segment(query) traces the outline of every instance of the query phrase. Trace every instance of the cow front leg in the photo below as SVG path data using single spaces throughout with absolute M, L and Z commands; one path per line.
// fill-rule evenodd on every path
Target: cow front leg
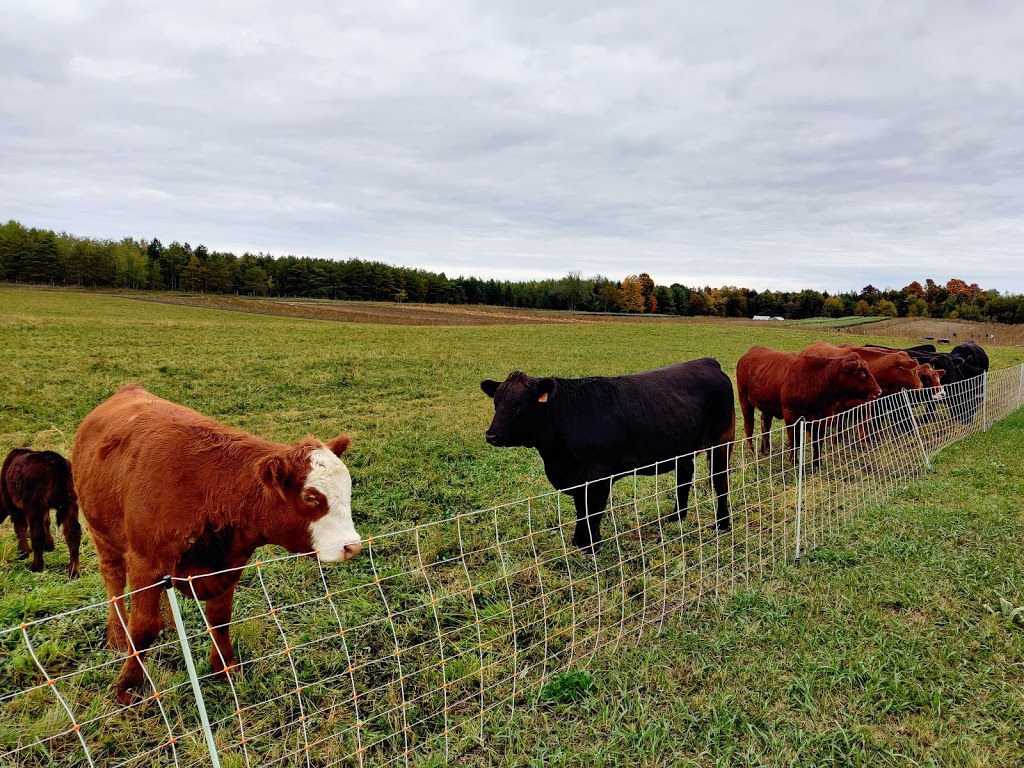
M 222 595 L 205 601 L 206 613 L 212 641 L 210 657 L 212 667 L 215 673 L 219 675 L 234 674 L 237 669 L 237 661 L 234 655 L 229 633 L 229 625 L 231 620 L 233 604 L 233 599 L 236 583 L 231 583 Z
M 668 520 L 685 520 L 688 512 L 689 497 L 694 471 L 694 458 L 691 454 L 676 459 L 676 479 L 675 510 Z
M 146 578 L 138 578 L 133 572 L 132 577 L 132 586 L 136 589 L 143 586 L 150 588 L 133 593 L 129 624 L 129 634 L 133 651 L 132 655 L 127 659 L 116 683 L 116 698 L 123 705 L 130 705 L 137 696 L 141 695 L 145 679 L 145 673 L 142 665 L 146 652 L 163 628 L 161 605 L 164 590 L 157 585 L 161 580 L 160 576 L 146 573 Z
M 601 541 L 600 523 L 610 492 L 611 479 L 606 479 L 589 484 L 572 492 L 572 496 L 575 503 L 577 518 L 572 543 L 586 553 L 595 554 Z

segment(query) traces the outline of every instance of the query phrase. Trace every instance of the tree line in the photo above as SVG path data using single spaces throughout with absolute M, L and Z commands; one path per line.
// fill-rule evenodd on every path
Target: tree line
M 571 272 L 559 279 L 515 281 L 460 277 L 358 259 L 336 260 L 245 252 L 241 255 L 175 241 L 166 246 L 158 239 L 101 240 L 27 227 L 12 220 L 0 226 L 0 280 L 41 284 L 263 296 L 427 303 L 480 304 L 509 307 L 592 312 L 737 317 L 763 315 L 793 319 L 855 315 L 954 318 L 1024 324 L 1024 295 L 1005 294 L 954 278 L 941 285 L 930 279 L 897 289 L 878 289 L 869 284 L 859 291 L 831 294 L 810 289 L 798 291 L 763 291 L 733 286 L 657 285 L 646 272 L 617 279 Z

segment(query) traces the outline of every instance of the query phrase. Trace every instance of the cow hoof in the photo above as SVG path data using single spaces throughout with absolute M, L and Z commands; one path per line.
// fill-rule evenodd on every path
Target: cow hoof
M 31 549 L 28 550 L 19 550 L 18 556 L 17 554 L 18 559 L 27 559 L 31 553 Z
M 50 542 L 46 542 L 44 546 L 44 551 L 50 552 L 55 551 L 55 545 L 51 540 Z
M 42 562 L 37 563 L 33 561 L 29 566 L 30 571 L 35 572 L 40 572 L 43 570 L 43 566 Z
M 69 567 L 69 579 L 77 579 L 79 576 L 79 567 L 78 563 L 72 563 Z
M 714 526 L 716 530 L 720 533 L 728 533 L 731 529 L 731 524 L 727 522 L 723 524 L 719 523 Z
M 116 687 L 116 698 L 119 703 L 124 706 L 129 706 L 143 697 L 137 687 L 142 684 L 123 683 L 119 680 Z

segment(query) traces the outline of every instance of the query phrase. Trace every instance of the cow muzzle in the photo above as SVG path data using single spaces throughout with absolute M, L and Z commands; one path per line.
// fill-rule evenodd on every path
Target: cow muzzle
M 361 541 L 355 541 L 338 547 L 323 548 L 316 552 L 318 559 L 323 562 L 334 563 L 347 561 L 357 556 L 361 550 Z
M 502 446 L 502 442 L 499 433 L 493 430 L 488 430 L 485 434 L 485 439 L 487 443 L 493 446 L 500 447 Z

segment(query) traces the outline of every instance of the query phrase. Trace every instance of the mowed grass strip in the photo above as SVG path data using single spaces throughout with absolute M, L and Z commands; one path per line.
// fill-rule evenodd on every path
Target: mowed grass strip
M 9 361 L 0 388 L 0 448 L 27 445 L 69 453 L 74 430 L 87 412 L 124 382 L 138 381 L 156 393 L 275 440 L 291 441 L 311 432 L 325 437 L 349 430 L 357 441 L 347 461 L 354 474 L 354 511 L 361 534 L 372 536 L 550 490 L 535 451 L 491 449 L 481 440 L 493 408 L 477 386 L 481 378 L 501 378 L 511 369 L 566 376 L 625 373 L 708 355 L 717 357 L 731 376 L 738 358 L 753 342 L 795 351 L 822 335 L 727 324 L 612 324 L 467 328 L 414 328 L 317 322 L 158 305 L 93 295 L 0 289 L 0 325 Z M 615 674 L 648 698 L 632 696 L 666 725 L 675 722 L 681 701 L 706 720 L 710 702 L 677 686 L 669 697 L 657 694 L 657 676 L 679 667 L 696 640 L 707 640 L 725 692 L 725 701 L 745 699 L 741 669 L 726 666 L 727 655 L 766 665 L 765 649 L 755 644 L 759 624 L 777 614 L 780 628 L 793 613 L 788 605 L 802 605 L 828 586 L 805 581 L 815 567 L 833 575 L 858 563 L 859 549 L 837 546 L 808 553 L 804 566 L 744 592 L 712 614 L 690 615 L 656 644 L 599 657 L 584 698 L 554 717 L 567 731 L 544 731 L 543 720 L 560 705 L 556 694 L 518 714 L 539 721 L 504 723 L 500 715 L 486 721 L 494 735 L 462 756 L 463 762 L 487 761 L 511 739 L 511 762 L 557 759 L 527 729 L 565 747 L 595 722 L 588 703 L 614 689 Z M 100 600 L 104 596 L 93 551 L 85 541 L 82 580 L 66 581 L 66 548 L 47 554 L 47 572 L 31 575 L 16 556 L 13 532 L 6 525 L 0 535 L 0 625 L 6 626 Z M 103 615 L 91 614 L 45 649 L 47 660 L 72 669 L 82 658 L 98 664 L 111 657 L 103 649 Z M 797 764 L 821 764 L 825 753 L 798 745 L 824 707 L 813 713 L 780 709 L 774 736 L 791 749 Z M 276 568 L 275 599 L 296 603 L 319 590 L 315 567 L 304 561 Z M 0 728 L 9 735 L 45 714 L 60 723 L 52 701 L 29 701 L 5 712 Z M 131 755 L 148 743 L 137 734 L 140 724 L 126 717 L 121 730 L 109 723 L 104 740 L 110 754 Z M 288 688 L 289 676 L 277 668 L 246 679 L 247 692 L 265 699 Z M 265 647 L 268 621 L 252 620 L 235 632 L 242 656 Z M 604 725 L 572 751 L 569 762 L 592 764 L 599 748 L 616 740 Z M 347 625 L 381 610 L 373 591 L 356 593 L 343 609 Z M 658 737 L 658 727 L 629 751 L 623 743 L 604 752 L 610 761 L 636 763 L 646 754 L 643 740 Z M 94 712 L 105 703 L 109 676 L 95 675 L 81 695 Z M 366 557 L 335 572 L 340 581 L 367 583 L 371 576 Z M 6 670 L 10 684 L 31 679 L 33 669 L 23 654 L 13 654 Z M 443 621 L 462 626 L 472 621 L 469 607 L 450 599 Z M 256 733 L 292 716 L 286 705 L 259 713 Z M 823 616 L 813 612 L 796 617 L 813 629 L 805 647 L 818 649 Z M 1020 363 L 1020 350 L 992 349 L 995 368 Z M 675 742 L 671 755 L 719 759 L 687 742 Z M 162 685 L 181 684 L 182 670 L 157 664 Z M 397 583 L 402 592 L 390 596 L 412 603 L 423 595 L 419 585 Z M 260 597 L 247 605 L 249 592 L 240 595 L 242 617 L 261 614 Z M 336 648 L 312 659 L 310 675 L 327 663 L 337 665 Z M 390 629 L 383 628 L 367 641 L 386 648 Z M 428 547 L 450 555 L 451 536 Z M 896 576 L 899 566 L 880 562 L 881 576 Z M 745 619 L 753 626 L 746 637 L 735 634 Z M 222 687 L 215 711 L 230 704 Z M 345 727 L 346 713 L 338 712 L 333 727 Z M 726 729 L 732 716 L 725 708 L 719 730 Z M 438 754 L 435 740 L 421 757 Z M 762 762 L 776 748 L 762 747 Z M 571 614 L 559 613 L 562 630 Z M 980 685 L 966 689 L 986 697 Z M 438 680 L 418 682 L 427 689 Z M 340 756 L 352 745 L 338 745 Z

